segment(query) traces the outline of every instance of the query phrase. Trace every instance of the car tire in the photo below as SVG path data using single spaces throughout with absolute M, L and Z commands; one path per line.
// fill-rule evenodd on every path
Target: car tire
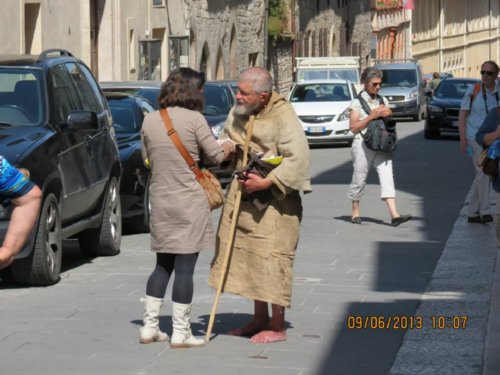
M 37 286 L 43 286 L 55 284 L 59 281 L 62 261 L 62 240 L 61 221 L 58 200 L 54 194 L 50 192 L 44 200 L 40 214 L 35 241 L 32 252 L 28 257 L 15 260 L 12 265 L 12 274 L 16 283 Z
M 101 227 L 96 229 L 89 229 L 82 232 L 78 237 L 81 251 L 84 255 L 91 256 L 111 256 L 119 254 L 120 250 L 122 230 L 121 208 L 121 204 L 119 192 L 119 185 L 117 180 L 114 176 L 109 183 L 104 205 L 102 218 Z

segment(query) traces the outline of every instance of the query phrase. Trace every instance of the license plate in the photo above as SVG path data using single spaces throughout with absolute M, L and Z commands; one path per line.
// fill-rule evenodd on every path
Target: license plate
M 323 133 L 325 132 L 325 128 L 323 127 L 309 127 L 308 129 L 308 133 Z
M 452 121 L 451 126 L 456 127 L 458 127 L 458 121 Z
M 396 104 L 389 104 L 389 108 L 396 108 Z

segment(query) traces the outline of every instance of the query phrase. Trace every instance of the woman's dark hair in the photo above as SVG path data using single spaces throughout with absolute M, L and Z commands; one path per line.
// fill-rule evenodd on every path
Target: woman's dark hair
M 362 72 L 361 79 L 361 83 L 366 84 L 370 82 L 372 78 L 380 78 L 384 77 L 382 71 L 375 67 L 368 67 Z
M 204 103 L 203 95 L 201 90 L 206 81 L 205 74 L 202 72 L 198 72 L 190 68 L 180 68 L 173 71 L 162 85 L 158 99 L 159 104 L 161 108 L 177 106 L 192 110 L 202 111 Z

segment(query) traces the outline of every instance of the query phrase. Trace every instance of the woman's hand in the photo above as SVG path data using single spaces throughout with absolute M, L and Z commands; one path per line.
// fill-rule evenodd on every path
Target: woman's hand
M 382 105 L 378 107 L 371 110 L 370 117 L 371 115 L 373 120 L 374 119 L 381 117 L 387 117 L 392 115 L 392 110 L 384 105 Z
M 217 141 L 219 145 L 224 151 L 224 160 L 228 160 L 232 158 L 236 151 L 236 145 L 232 140 L 228 139 L 223 139 L 225 140 L 217 140 Z

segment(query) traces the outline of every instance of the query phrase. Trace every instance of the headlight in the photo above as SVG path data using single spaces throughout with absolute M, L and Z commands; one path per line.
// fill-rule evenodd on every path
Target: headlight
M 211 130 L 217 140 L 219 137 L 220 133 L 224 127 L 224 122 L 220 122 L 215 125 L 211 127 Z
M 416 91 L 412 91 L 409 95 L 409 99 L 417 98 L 418 96 L 418 90 L 414 90 Z
M 345 110 L 337 117 L 337 121 L 344 121 L 349 120 L 349 108 Z
M 431 105 L 428 106 L 428 111 L 436 113 L 442 113 L 443 111 L 444 110 L 440 107 L 435 106 Z

